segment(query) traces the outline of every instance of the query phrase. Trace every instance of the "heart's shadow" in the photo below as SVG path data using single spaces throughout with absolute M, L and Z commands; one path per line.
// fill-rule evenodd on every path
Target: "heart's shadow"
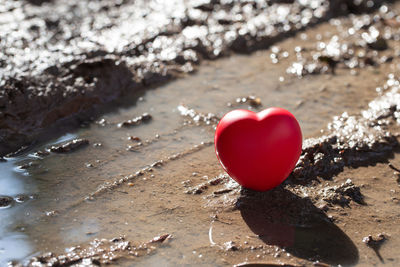
M 343 231 L 330 221 L 323 211 L 314 206 L 310 199 L 306 198 L 302 198 L 281 187 L 278 187 L 274 189 L 266 192 L 257 192 L 245 189 L 241 190 L 241 195 L 236 204 L 244 220 L 252 231 L 264 242 L 269 245 L 276 245 L 282 247 L 288 252 L 297 257 L 313 261 L 316 260 L 334 265 L 352 265 L 357 263 L 359 258 L 358 249 L 347 235 Z

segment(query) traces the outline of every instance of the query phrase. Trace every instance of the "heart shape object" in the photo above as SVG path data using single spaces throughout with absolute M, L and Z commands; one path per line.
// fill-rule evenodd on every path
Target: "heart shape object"
M 215 136 L 215 148 L 216 154 L 222 166 L 229 175 L 243 187 L 259 191 L 265 191 L 274 188 L 283 182 L 289 175 L 295 166 L 300 156 L 302 147 L 302 134 L 299 124 L 294 116 L 288 111 L 282 108 L 273 107 L 264 110 L 258 113 L 242 109 L 234 110 L 226 114 L 220 121 L 216 129 Z

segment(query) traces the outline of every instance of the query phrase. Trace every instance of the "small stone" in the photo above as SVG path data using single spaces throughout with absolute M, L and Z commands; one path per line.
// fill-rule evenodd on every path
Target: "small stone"
M 230 241 L 226 242 L 223 245 L 226 251 L 237 251 L 238 249 L 238 248 L 235 243 L 236 242 Z
M 252 98 L 249 100 L 249 104 L 254 107 L 257 107 L 262 105 L 261 100 L 260 98 L 256 97 L 257 98 Z
M 0 196 L 0 208 L 5 208 L 10 207 L 13 201 L 13 198 L 6 196 Z
M 139 137 L 135 136 L 130 136 L 129 135 L 128 140 L 133 141 L 135 141 L 140 142 L 141 140 Z
M 27 195 L 19 195 L 15 197 L 15 201 L 19 203 L 22 203 L 28 201 L 30 198 L 31 200 L 31 197 Z
M 52 146 L 50 149 L 51 152 L 56 153 L 64 153 L 71 152 L 88 145 L 89 143 L 90 142 L 86 139 L 75 139 L 71 141 L 61 145 Z
M 385 39 L 381 37 L 378 37 L 377 39 L 373 41 L 368 43 L 368 47 L 374 50 L 382 51 L 387 49 L 388 47 L 388 45 Z
M 371 236 L 373 235 L 369 235 L 365 237 L 364 237 L 362 241 L 368 246 L 374 249 L 379 249 L 379 248 L 383 243 L 383 242 L 387 240 L 387 237 L 382 233 L 379 233 L 375 239 Z

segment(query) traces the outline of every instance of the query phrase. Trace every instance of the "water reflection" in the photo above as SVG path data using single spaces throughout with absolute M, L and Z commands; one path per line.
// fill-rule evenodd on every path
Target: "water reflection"
M 9 160 L 6 162 L 0 162 L 0 195 L 12 196 L 20 194 L 25 193 L 24 184 L 24 179 L 19 174 L 15 172 L 15 160 Z
M 17 260 L 21 260 L 26 257 L 32 253 L 32 248 L 27 236 L 21 233 L 15 232 L 10 232 L 4 235 L 0 232 L 1 233 L 0 242 L 0 266 L 6 266 L 8 261 Z M 0 231 L 2 230 L 0 227 Z
M 0 208 L 0 266 L 5 266 L 10 260 L 22 260 L 28 256 L 33 252 L 33 248 L 28 236 L 24 232 L 27 218 L 31 217 L 32 213 L 36 211 L 29 201 L 31 197 L 37 190 L 37 184 L 27 169 L 21 167 L 21 165 L 38 158 L 30 154 L 24 154 L 14 158 L 9 158 L 4 162 L 0 162 L 0 196 L 10 200 L 11 204 Z M 52 144 L 57 144 L 75 138 L 76 134 L 67 134 L 55 140 Z
M 6 162 L 0 162 L 0 195 L 10 197 L 13 201 L 10 207 L 2 209 L 0 209 L 0 266 L 5 266 L 9 260 L 20 260 L 28 256 L 32 252 L 32 248 L 27 236 L 21 232 L 17 232 L 15 228 L 15 222 L 19 216 L 22 207 L 16 206 L 18 205 L 13 198 L 15 198 L 20 195 L 25 194 L 29 191 L 26 186 L 25 182 L 25 178 L 23 174 L 15 171 L 16 163 L 16 159 L 10 159 Z

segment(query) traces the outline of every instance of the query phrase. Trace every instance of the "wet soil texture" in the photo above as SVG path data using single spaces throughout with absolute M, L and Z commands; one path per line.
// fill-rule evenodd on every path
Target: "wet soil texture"
M 3 76 L 9 92 L 18 92 L 19 106 L 30 112 L 30 102 L 39 108 L 28 114 L 34 124 L 17 125 L 28 120 L 21 115 L 7 115 L 7 129 L 20 129 L 21 133 L 44 127 L 42 114 L 50 114 L 48 125 L 75 112 L 126 94 L 117 107 L 90 120 L 80 121 L 80 127 L 71 129 L 52 140 L 23 148 L 1 159 L 0 166 L 0 265 L 45 266 L 75 265 L 166 266 L 188 265 L 209 266 L 337 266 L 400 265 L 399 190 L 400 169 L 399 144 L 400 129 L 399 30 L 398 26 L 400 6 L 368 1 L 328 1 L 274 1 L 263 3 L 227 1 L 188 1 L 173 10 L 168 4 L 153 5 L 138 1 L 101 1 L 91 4 L 75 1 L 6 1 L 0 16 L 8 27 L 18 25 L 26 38 L 33 40 L 28 27 L 37 22 L 37 41 L 24 43 L 40 61 L 4 53 L 11 67 Z M 213 137 L 216 124 L 225 113 L 238 107 L 258 111 L 271 106 L 280 106 L 289 110 L 298 118 L 305 138 L 301 157 L 290 177 L 280 186 L 263 194 L 242 188 L 227 175 L 217 161 L 213 146 Z M 198 71 L 152 90 L 143 90 L 150 85 L 192 70 L 201 61 Z M 16 42 L 13 54 L 24 55 L 14 35 L 1 36 L 0 43 Z M 222 58 L 214 61 L 205 61 L 233 52 L 254 52 Z M 58 84 L 57 89 L 46 89 L 48 84 Z M 8 99 L 4 110 L 12 110 Z M 96 101 L 85 101 L 93 95 Z M 342 17 L 337 16 L 350 13 L 358 13 Z M 169 52 L 177 56 L 169 58 Z
M 15 150 L 20 146 L 33 143 L 42 131 L 61 119 L 79 113 L 87 115 L 92 108 L 117 98 L 124 94 L 159 83 L 192 71 L 202 59 L 214 59 L 234 52 L 243 53 L 266 48 L 273 43 L 310 26 L 333 17 L 354 12 L 365 12 L 378 8 L 383 1 L 348 1 L 342 0 L 324 1 L 320 0 L 306 1 L 181 1 L 92 1 L 68 0 L 46 1 L 41 0 L 23 1 L 0 0 L 0 156 Z M 382 44 L 371 39 L 370 46 L 382 49 Z

